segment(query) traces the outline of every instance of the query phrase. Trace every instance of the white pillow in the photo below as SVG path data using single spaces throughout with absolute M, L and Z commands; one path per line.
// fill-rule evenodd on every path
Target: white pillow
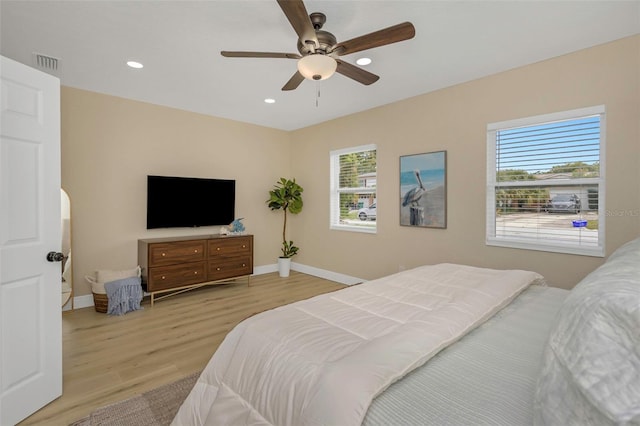
M 640 256 L 640 237 L 630 241 L 624 244 L 617 249 L 611 254 L 607 260 L 609 262 L 621 256 Z
M 609 260 L 582 280 L 571 292 L 563 303 L 550 334 L 544 355 L 536 392 L 534 408 L 534 423 L 540 425 L 604 425 L 625 424 L 640 425 L 640 239 L 627 244 L 610 256 Z

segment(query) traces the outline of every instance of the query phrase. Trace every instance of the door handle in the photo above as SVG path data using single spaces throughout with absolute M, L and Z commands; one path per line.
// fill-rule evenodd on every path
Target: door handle
M 64 258 L 64 254 L 60 252 L 56 252 L 52 251 L 48 253 L 46 257 L 47 261 L 52 262 L 61 262 Z

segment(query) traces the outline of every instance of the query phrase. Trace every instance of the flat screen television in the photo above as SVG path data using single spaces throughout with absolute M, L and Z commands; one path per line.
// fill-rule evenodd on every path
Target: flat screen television
M 147 229 L 183 227 L 192 227 L 222 225 L 228 225 L 234 220 L 235 208 L 235 180 L 161 176 L 148 175 L 147 180 Z

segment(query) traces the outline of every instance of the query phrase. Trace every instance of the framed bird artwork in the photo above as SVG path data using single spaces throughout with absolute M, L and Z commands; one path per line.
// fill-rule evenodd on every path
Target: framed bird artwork
M 422 227 L 446 229 L 447 221 L 447 187 L 446 183 L 447 167 L 446 150 L 434 152 L 400 156 L 400 225 Z

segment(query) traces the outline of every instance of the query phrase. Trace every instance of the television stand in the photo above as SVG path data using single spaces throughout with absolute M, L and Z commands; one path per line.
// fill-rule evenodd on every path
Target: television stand
M 253 272 L 253 235 L 206 235 L 196 236 L 143 239 L 138 240 L 138 251 L 139 263 L 142 269 L 142 281 L 144 289 L 150 294 L 151 306 L 158 300 L 204 286 L 217 284 L 234 279 L 247 277 L 247 285 L 250 285 L 250 277 Z

